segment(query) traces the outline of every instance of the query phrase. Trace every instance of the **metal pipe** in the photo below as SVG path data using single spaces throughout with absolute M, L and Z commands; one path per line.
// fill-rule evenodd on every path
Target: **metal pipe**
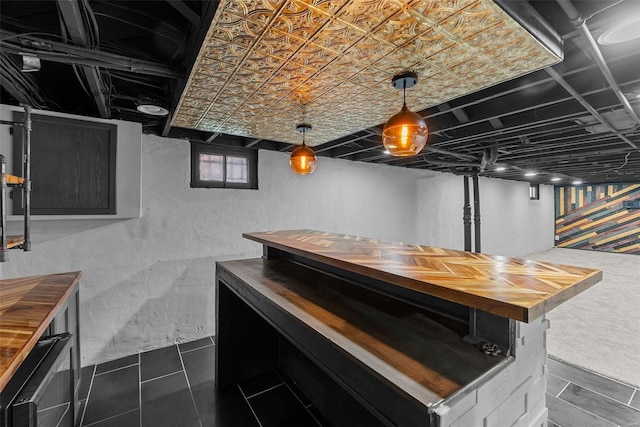
M 572 4 L 570 0 L 556 0 L 559 5 L 563 10 L 573 24 L 583 36 L 586 40 L 591 50 L 596 63 L 613 91 L 616 95 L 625 109 L 635 122 L 640 124 L 640 118 L 622 92 L 607 64 L 599 48 L 590 31 L 586 25 L 586 21 Z M 639 147 L 635 146 L 636 150 Z
M 24 106 L 25 116 L 25 125 L 23 129 L 25 134 L 24 155 L 24 175 L 23 192 L 25 204 L 24 207 L 24 236 L 23 251 L 31 251 L 30 226 L 31 193 L 31 182 L 30 178 L 31 174 L 31 134 L 32 128 L 31 111 L 31 107 L 27 105 Z
M 0 228 L 0 262 L 4 262 L 7 261 L 8 250 L 7 245 L 6 215 L 6 204 L 5 191 L 7 187 L 6 180 L 6 175 L 5 171 L 6 167 L 6 161 L 4 156 L 0 154 Z
M 469 176 L 463 176 L 464 190 L 463 222 L 464 226 L 464 251 L 471 251 L 472 247 L 471 240 L 471 213 L 469 183 Z
M 473 175 L 474 201 L 474 220 L 475 234 L 474 238 L 475 246 L 475 253 L 481 253 L 481 231 L 480 208 L 480 201 L 479 184 L 479 180 L 478 175 Z

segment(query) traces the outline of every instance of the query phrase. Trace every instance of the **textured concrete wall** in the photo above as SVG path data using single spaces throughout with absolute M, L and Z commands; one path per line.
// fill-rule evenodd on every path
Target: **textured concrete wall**
M 529 183 L 497 179 L 479 178 L 480 193 L 481 249 L 483 253 L 517 257 L 553 247 L 554 218 L 553 185 L 540 185 L 540 200 L 529 200 Z M 421 244 L 464 250 L 463 210 L 464 194 L 463 177 L 454 174 L 435 173 L 426 173 L 418 178 L 418 195 L 416 224 L 417 240 Z M 473 212 L 473 185 L 470 179 L 470 202 L 472 209 L 472 243 L 474 235 Z
M 388 240 L 411 240 L 414 234 L 415 175 L 401 169 L 384 166 L 377 167 L 322 158 L 320 166 L 312 176 L 300 177 L 289 171 L 287 154 L 265 151 L 259 153 L 259 190 L 191 189 L 189 185 L 189 144 L 184 141 L 143 135 L 142 152 L 143 214 L 141 218 L 122 220 L 33 221 L 33 252 L 11 251 L 11 261 L 3 266 L 3 278 L 65 271 L 82 270 L 84 274 L 81 286 L 81 312 L 83 364 L 97 362 L 214 333 L 215 324 L 213 281 L 215 260 L 257 256 L 261 255 L 261 246 L 240 237 L 243 231 L 294 228 L 311 228 L 376 237 Z
M 261 254 L 261 246 L 240 237 L 242 232 L 275 229 L 308 228 L 401 241 L 452 247 L 462 247 L 462 177 L 322 158 L 314 174 L 304 177 L 295 176 L 288 168 L 288 154 L 260 150 L 259 157 L 259 190 L 193 189 L 189 188 L 189 146 L 186 141 L 142 135 L 142 217 L 122 220 L 73 220 L 33 221 L 33 252 L 10 251 L 10 262 L 0 266 L 0 275 L 4 278 L 78 270 L 85 272 L 81 287 L 82 365 L 104 361 L 145 350 L 213 334 L 215 326 L 213 281 L 215 260 L 257 256 Z M 485 190 L 501 192 L 512 185 L 508 181 L 494 180 Z M 524 248 L 540 231 L 534 229 L 520 241 L 504 243 Z M 514 228 L 523 222 L 517 217 L 503 217 L 498 211 L 497 223 L 511 222 Z M 491 231 L 484 231 L 485 245 L 491 249 Z M 526 253 L 548 248 L 553 243 L 550 239 L 544 248 L 531 247 Z M 484 224 L 491 224 L 488 213 L 483 215 Z M 525 222 L 541 220 L 526 215 Z M 549 196 L 548 202 L 553 210 L 553 199 Z

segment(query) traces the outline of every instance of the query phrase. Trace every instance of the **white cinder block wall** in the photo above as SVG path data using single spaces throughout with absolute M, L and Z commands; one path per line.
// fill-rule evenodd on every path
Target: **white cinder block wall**
M 479 181 L 480 195 L 481 249 L 482 253 L 516 257 L 520 257 L 538 251 L 542 251 L 553 246 L 554 220 L 554 193 L 552 185 L 540 185 L 540 200 L 529 200 L 529 183 L 480 177 Z M 417 178 L 417 193 L 418 208 L 416 214 L 416 241 L 423 244 L 461 250 L 464 249 L 463 228 L 464 177 L 447 173 L 425 172 Z M 471 228 L 472 244 L 474 244 L 473 189 L 472 179 L 470 179 L 470 204 L 472 208 Z
M 259 190 L 191 189 L 189 185 L 189 145 L 186 141 L 142 135 L 142 217 L 122 220 L 77 220 L 33 221 L 33 252 L 10 251 L 10 262 L 3 264 L 0 271 L 3 278 L 79 270 L 85 272 L 81 284 L 81 338 L 83 365 L 100 362 L 146 350 L 213 334 L 215 327 L 213 278 L 215 260 L 260 256 L 262 247 L 241 237 L 242 232 L 275 229 L 307 228 L 462 249 L 462 178 L 458 176 L 321 158 L 314 174 L 304 177 L 295 176 L 288 168 L 288 154 L 261 150 L 259 154 Z M 553 188 L 541 188 L 541 200 L 534 205 L 528 200 L 528 184 L 482 179 L 483 250 L 488 253 L 521 255 L 550 248 L 553 243 Z M 500 201 L 500 207 L 493 205 L 490 200 Z

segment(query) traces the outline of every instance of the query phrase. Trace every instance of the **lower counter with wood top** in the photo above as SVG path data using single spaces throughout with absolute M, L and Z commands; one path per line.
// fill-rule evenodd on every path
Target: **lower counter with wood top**
M 519 275 L 518 292 L 525 293 L 527 285 L 538 301 L 548 300 L 549 309 L 580 288 L 584 289 L 599 280 L 599 271 L 565 266 L 543 265 L 502 257 L 492 265 L 491 257 L 457 251 L 449 253 L 400 244 L 384 244 L 365 239 L 319 232 L 299 231 L 256 233 L 247 236 L 264 244 L 264 258 L 217 263 L 216 382 L 220 388 L 275 370 L 289 378 L 333 426 L 539 426 L 546 426 L 546 332 L 549 323 L 544 317 L 544 307 L 512 301 L 495 303 L 478 297 L 478 287 L 473 286 L 470 271 L 479 264 L 502 287 L 501 280 Z M 416 277 L 447 277 L 446 287 L 454 287 L 450 269 L 439 274 L 434 269 L 436 258 L 440 266 L 452 261 L 464 272 L 455 293 L 442 293 L 432 285 L 421 287 Z M 542 278 L 546 287 L 553 289 L 553 295 L 545 297 L 536 281 Z M 477 308 L 481 304 L 498 313 L 510 313 L 527 323 Z M 420 259 L 407 263 L 408 252 L 419 253 Z M 338 255 L 329 247 L 336 243 L 343 248 Z M 555 284 L 548 271 L 555 271 L 560 280 Z M 401 252 L 404 258 L 390 255 L 393 250 Z M 469 288 L 470 297 L 464 297 L 464 289 Z M 496 300 L 506 297 L 495 292 Z M 403 276 L 409 270 L 411 281 Z M 388 271 L 397 272 L 389 278 Z
M 64 273 L 0 280 L 0 413 L 3 427 L 48 426 L 76 426 L 79 421 L 77 416 L 79 408 L 77 396 L 80 380 L 79 307 L 79 281 L 82 272 Z

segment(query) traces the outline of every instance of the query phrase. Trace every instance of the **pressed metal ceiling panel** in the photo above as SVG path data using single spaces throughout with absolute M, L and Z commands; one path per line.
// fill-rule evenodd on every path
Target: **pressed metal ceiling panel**
M 409 2 L 389 0 L 284 1 L 252 0 L 223 0 L 220 4 L 181 99 L 172 124 L 181 127 L 300 144 L 301 138 L 294 128 L 297 123 L 308 122 L 314 127 L 307 139 L 309 145 L 318 145 L 385 122 L 389 116 L 399 111 L 402 104 L 402 93 L 391 87 L 392 76 L 404 70 L 413 70 L 419 74 L 419 84 L 407 91 L 407 104 L 411 110 L 418 111 L 548 66 L 562 60 L 549 51 L 491 0 L 420 0 Z

